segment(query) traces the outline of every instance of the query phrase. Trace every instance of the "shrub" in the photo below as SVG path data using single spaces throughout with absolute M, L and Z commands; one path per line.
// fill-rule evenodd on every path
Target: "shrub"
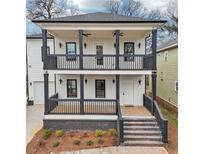
M 59 146 L 60 142 L 59 141 L 55 141 L 54 143 L 53 141 L 52 147 L 56 147 Z
M 105 142 L 100 138 L 98 138 L 97 141 L 98 144 L 103 144 Z
M 80 144 L 80 140 L 74 140 L 73 143 L 75 145 L 79 145 Z
M 43 134 L 43 138 L 46 139 L 48 139 L 51 135 L 51 131 L 49 130 L 44 130 Z
M 104 133 L 103 130 L 102 130 L 99 129 L 95 131 L 96 138 L 97 137 L 102 137 Z
M 116 130 L 113 128 L 112 128 L 108 130 L 110 136 L 115 136 L 116 134 Z
M 84 143 L 86 143 L 86 145 L 90 146 L 91 144 L 92 146 L 93 142 L 94 141 L 88 140 Z
M 60 129 L 59 129 L 55 131 L 57 137 L 60 137 L 64 135 L 64 131 Z

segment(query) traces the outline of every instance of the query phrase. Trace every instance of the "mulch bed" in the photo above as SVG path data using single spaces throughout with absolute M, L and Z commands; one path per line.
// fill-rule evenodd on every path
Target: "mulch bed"
M 97 142 L 97 138 L 95 135 L 95 131 L 75 131 L 65 132 L 65 134 L 61 137 L 56 137 L 55 132 L 56 131 L 53 131 L 51 136 L 46 140 L 42 138 L 43 133 L 43 129 L 40 129 L 35 135 L 32 140 L 28 143 L 26 148 L 27 154 L 48 154 L 52 152 L 55 154 L 57 154 L 63 151 L 70 151 L 84 149 L 95 148 L 102 147 L 115 146 L 119 145 L 119 140 L 117 136 L 110 136 L 106 130 L 104 134 L 101 138 L 104 142 L 104 143 L 99 145 Z M 55 147 L 52 147 L 53 142 L 55 142 L 56 141 L 60 141 L 60 142 L 59 146 Z M 94 144 L 90 145 L 86 145 L 86 143 L 84 143 L 88 140 L 92 140 Z M 80 144 L 78 145 L 74 145 L 73 142 L 75 140 L 80 140 Z
M 170 154 L 178 154 L 178 129 L 176 127 L 175 128 L 171 122 L 168 122 L 168 144 L 167 144 L 164 146 L 169 153 Z

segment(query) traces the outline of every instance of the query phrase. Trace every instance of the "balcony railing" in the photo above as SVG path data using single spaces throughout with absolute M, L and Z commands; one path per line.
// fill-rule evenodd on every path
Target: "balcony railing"
M 80 99 L 58 99 L 58 95 L 56 94 L 51 97 L 49 99 L 48 105 L 49 113 L 47 114 L 97 114 L 116 115 L 117 109 L 116 100 L 114 99 L 84 99 L 81 105 Z M 53 96 L 55 96 L 57 97 L 53 97 Z M 82 106 L 82 111 L 81 109 Z
M 116 58 L 116 55 L 83 55 L 82 60 L 83 70 L 115 70 L 119 68 L 119 70 L 151 70 L 152 68 L 152 55 L 119 55 L 119 59 Z M 71 55 L 69 56 L 65 54 L 50 54 L 45 57 L 43 61 L 44 61 L 44 69 L 57 70 L 80 70 L 80 56 L 78 55 Z M 119 65 L 119 67 L 115 67 L 117 66 L 115 65 Z M 117 62 L 118 59 L 119 64 Z

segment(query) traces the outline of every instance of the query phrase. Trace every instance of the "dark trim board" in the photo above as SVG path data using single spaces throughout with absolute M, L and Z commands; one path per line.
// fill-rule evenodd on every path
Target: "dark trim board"
M 67 21 L 63 20 L 65 21 L 61 20 L 32 20 L 32 22 L 37 23 L 165 23 L 168 21 L 164 20 L 158 20 L 152 21 L 148 20 L 146 21 L 147 20 L 142 21 L 144 20 L 140 21 Z
M 98 129 L 107 130 L 111 128 L 117 128 L 117 120 L 78 120 L 56 120 L 44 119 L 43 122 L 43 128 L 46 129 L 52 128 L 56 129 L 71 130 L 94 130 Z

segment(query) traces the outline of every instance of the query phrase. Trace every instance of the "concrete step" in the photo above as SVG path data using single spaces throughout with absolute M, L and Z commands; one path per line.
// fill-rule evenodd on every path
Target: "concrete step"
M 152 120 L 156 121 L 155 117 L 153 116 L 122 116 L 123 120 L 128 121 L 154 121 Z
M 123 145 L 126 146 L 162 146 L 163 144 L 163 142 L 159 141 L 125 141 Z
M 134 126 L 124 126 L 124 130 L 160 130 L 159 126 L 138 126 L 132 125 Z
M 151 135 L 147 136 L 143 135 L 125 135 L 124 138 L 125 141 L 129 140 L 130 142 L 131 140 L 134 141 L 132 140 L 139 141 L 147 141 L 145 140 L 150 141 L 162 141 L 162 136 L 160 135 Z
M 157 130 L 139 130 L 141 131 L 137 130 L 139 131 L 135 130 L 124 130 L 124 135 L 141 135 L 145 136 L 148 135 L 146 136 L 151 135 L 161 135 L 161 131 Z
M 152 122 L 148 121 L 143 122 L 139 121 L 125 121 L 124 124 L 124 126 L 131 126 L 135 125 L 136 126 L 157 126 L 158 125 L 156 121 L 150 121 Z

